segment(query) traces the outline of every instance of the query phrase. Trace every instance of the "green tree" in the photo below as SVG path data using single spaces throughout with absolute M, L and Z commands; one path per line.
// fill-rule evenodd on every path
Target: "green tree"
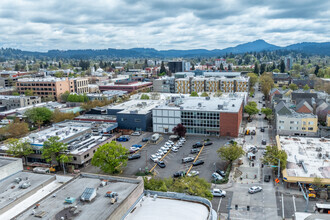
M 314 72 L 315 75 L 318 75 L 319 69 L 320 69 L 318 65 L 316 65 Z
M 305 89 L 305 91 L 310 89 L 310 88 L 307 83 L 303 88 L 304 91 Z
M 294 64 L 293 65 L 293 71 L 297 74 L 299 74 L 301 70 L 301 65 L 296 63 Z
M 33 90 L 27 90 L 24 92 L 25 96 L 34 96 L 34 94 Z
M 15 122 L 10 124 L 5 127 L 5 135 L 10 138 L 16 138 L 24 135 L 28 133 L 29 132 L 29 128 L 27 123 L 23 122 Z
M 284 90 L 288 89 L 289 88 L 285 85 L 283 85 L 282 88 Z
M 118 144 L 114 141 L 110 142 L 112 143 L 107 143 L 99 147 L 95 153 L 92 159 L 92 165 L 99 167 L 103 172 L 108 173 L 112 173 L 117 172 L 120 167 L 123 167 L 127 165 L 127 161 L 128 159 L 127 155 L 128 151 L 126 148 L 119 144 Z
M 274 82 L 270 74 L 265 73 L 261 75 L 260 79 L 261 89 L 265 97 L 268 97 L 269 95 L 270 90 L 274 87 Z
M 157 178 L 144 178 L 144 185 L 146 190 L 161 191 L 165 192 L 168 191 L 174 192 L 183 193 L 190 195 L 203 197 L 209 199 L 210 201 L 213 197 L 210 191 L 211 184 L 207 182 L 204 178 L 201 178 L 196 176 L 194 177 L 185 177 L 176 179 L 172 178 L 163 179 Z
M 250 88 L 254 87 L 256 83 L 257 81 L 258 83 L 258 76 L 254 73 L 251 72 L 246 75 L 250 77 L 249 82 L 249 84 Z
M 259 67 L 258 62 L 255 62 L 254 67 L 254 72 L 255 74 L 259 74 Z
M 25 163 L 26 166 L 27 164 L 27 156 L 33 153 L 33 150 L 31 144 L 27 141 L 25 139 L 25 141 L 14 138 L 11 138 L 7 140 L 7 149 L 8 147 L 7 153 L 16 157 L 22 158 L 23 156 Z
M 260 74 L 263 74 L 266 70 L 266 64 L 261 64 L 260 67 Z
M 214 94 L 214 97 L 221 97 L 222 96 L 222 92 L 223 91 L 219 90 Z
M 209 95 L 205 92 L 204 91 L 201 95 L 201 97 L 208 97 Z
M 281 73 L 284 73 L 285 71 L 285 65 L 284 60 L 281 60 L 280 65 L 280 69 Z
M 274 69 L 273 72 L 278 73 L 281 71 L 278 69 Z
M 140 99 L 143 100 L 148 100 L 151 98 L 146 94 L 142 94 Z
M 289 85 L 289 87 L 292 91 L 293 89 L 293 91 L 298 89 L 298 86 L 295 84 L 293 83 Z
M 160 72 L 158 73 L 166 75 L 166 69 L 164 63 L 164 61 L 161 62 Z
M 15 96 L 19 96 L 20 94 L 16 91 L 11 93 L 13 94 L 11 95 Z
M 198 97 L 199 96 L 197 92 L 193 91 L 194 92 L 191 92 L 190 96 L 193 97 Z
M 279 150 L 277 146 L 267 146 L 266 149 L 266 153 L 264 156 L 263 162 L 267 164 L 278 166 L 278 158 L 280 161 L 280 166 L 282 170 L 286 168 L 287 159 L 287 155 L 285 151 L 283 150 Z
M 220 63 L 220 70 L 224 70 L 223 63 Z
M 245 152 L 242 147 L 237 144 L 237 142 L 234 142 L 226 146 L 220 147 L 217 151 L 218 154 L 220 158 L 229 162 L 230 163 L 231 163 L 245 154 Z
M 246 112 L 249 116 L 250 117 L 253 115 L 257 114 L 259 111 L 257 107 L 257 104 L 254 102 L 249 102 L 244 108 L 244 112 Z
M 38 123 L 39 126 L 50 122 L 52 118 L 53 112 L 47 108 L 45 107 L 39 107 L 35 108 L 29 109 L 24 113 L 28 120 L 29 121 L 35 125 L 37 125 Z
M 66 155 L 67 156 L 62 156 L 62 154 L 65 155 L 65 151 L 67 150 L 67 144 L 65 144 L 59 141 L 61 139 L 57 136 L 52 136 L 54 137 L 51 137 L 46 141 L 44 143 L 42 148 L 41 148 L 43 160 L 44 158 L 51 166 L 53 159 L 54 161 L 55 159 L 60 167 L 61 162 L 64 163 L 69 162 L 72 158 L 72 156 Z
M 272 109 L 268 108 L 262 108 L 261 111 L 264 115 L 265 113 L 266 118 L 268 118 L 269 120 L 269 118 L 272 114 Z
M 67 102 L 68 98 L 68 96 L 71 94 L 69 93 L 71 92 L 68 91 L 64 92 L 61 96 L 61 102 Z

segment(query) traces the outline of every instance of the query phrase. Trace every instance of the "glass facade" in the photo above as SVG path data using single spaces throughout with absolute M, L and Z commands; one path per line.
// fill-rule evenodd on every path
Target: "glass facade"
M 187 131 L 187 133 L 194 134 L 216 135 L 219 135 L 220 129 L 220 113 L 218 112 L 209 112 L 189 111 L 181 111 L 181 123 L 186 127 Z

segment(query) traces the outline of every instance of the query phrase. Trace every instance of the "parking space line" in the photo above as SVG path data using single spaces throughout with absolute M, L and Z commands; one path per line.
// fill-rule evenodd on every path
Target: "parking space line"
M 205 146 L 203 143 L 203 146 L 194 160 L 193 163 L 195 163 L 202 151 Z M 192 168 L 193 164 L 192 163 L 188 171 L 187 170 L 187 175 L 189 173 Z
M 171 149 L 169 149 L 169 151 L 158 161 L 162 161 L 171 151 Z M 152 172 L 155 168 L 157 166 L 157 162 L 154 166 L 154 168 L 153 166 L 149 172 Z
M 284 220 L 284 203 L 283 194 L 281 194 L 282 202 L 282 217 Z
M 143 145 L 139 150 L 134 153 L 135 154 L 136 154 L 144 148 L 148 143 L 147 143 Z
M 221 197 L 218 205 L 217 212 L 218 214 L 219 212 L 220 206 L 222 201 L 222 197 Z
M 292 198 L 293 200 L 294 212 L 296 212 L 296 207 L 295 200 L 295 196 L 293 194 Z

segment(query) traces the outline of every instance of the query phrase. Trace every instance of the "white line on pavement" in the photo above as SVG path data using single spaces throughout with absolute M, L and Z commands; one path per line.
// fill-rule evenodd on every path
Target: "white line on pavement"
M 219 213 L 220 205 L 221 205 L 222 197 L 221 197 L 218 205 L 217 212 L 218 213 Z
M 296 207 L 295 200 L 295 196 L 293 195 L 292 197 L 293 201 L 294 210 L 296 213 Z
M 281 194 L 282 202 L 282 217 L 284 220 L 284 205 L 283 194 Z

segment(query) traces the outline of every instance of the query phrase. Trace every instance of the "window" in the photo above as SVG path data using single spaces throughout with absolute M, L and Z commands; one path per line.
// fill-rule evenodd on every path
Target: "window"
M 308 130 L 312 131 L 313 129 L 313 127 L 308 127 Z
M 285 122 L 280 120 L 279 123 L 283 123 Z
M 309 125 L 313 125 L 315 123 L 313 121 L 309 121 L 308 124 Z
M 302 127 L 302 130 L 306 130 L 306 128 L 304 127 Z
M 306 125 L 306 122 L 304 120 L 303 125 Z
M 294 121 L 290 121 L 290 124 L 294 124 Z
M 76 161 L 78 159 L 76 157 L 72 157 L 74 158 L 72 159 Z

